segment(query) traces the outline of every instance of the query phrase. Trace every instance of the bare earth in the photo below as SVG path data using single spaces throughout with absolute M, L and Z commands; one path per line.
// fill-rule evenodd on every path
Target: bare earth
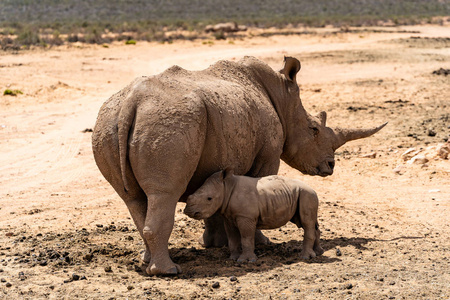
M 445 142 L 450 132 L 450 76 L 432 74 L 434 70 L 450 68 L 450 27 L 417 26 L 397 28 L 389 27 L 345 32 L 326 28 L 306 34 L 288 34 L 261 36 L 257 30 L 225 41 L 179 41 L 169 44 L 139 42 L 135 45 L 114 44 L 109 47 L 81 45 L 63 46 L 51 49 L 0 53 L 0 89 L 20 89 L 24 94 L 0 97 L 0 299 L 7 299 L 157 299 L 176 298 L 251 299 L 327 299 L 448 299 L 450 295 L 450 161 L 438 156 L 434 146 Z M 241 265 L 228 259 L 228 248 L 205 249 L 197 243 L 204 225 L 182 214 L 183 202 L 177 207 L 176 222 L 170 241 L 170 255 L 185 271 L 177 277 L 147 277 L 141 272 L 139 258 L 143 245 L 125 206 L 97 169 L 91 151 L 91 133 L 84 130 L 93 128 L 98 110 L 103 102 L 137 76 L 156 74 L 175 64 L 191 70 L 203 69 L 219 59 L 237 60 L 246 55 L 256 56 L 277 69 L 282 67 L 283 55 L 295 56 L 303 62 L 299 79 L 304 107 L 314 114 L 326 109 L 330 126 L 347 126 L 370 127 L 389 121 L 388 126 L 371 138 L 350 142 L 338 150 L 335 174 L 326 178 L 306 176 L 282 164 L 279 174 L 302 179 L 316 190 L 320 198 L 319 217 L 324 255 L 309 261 L 299 259 L 303 232 L 291 224 L 279 229 L 264 232 L 274 244 L 257 247 L 258 263 Z M 428 162 L 407 163 L 401 156 L 411 146 L 427 154 Z

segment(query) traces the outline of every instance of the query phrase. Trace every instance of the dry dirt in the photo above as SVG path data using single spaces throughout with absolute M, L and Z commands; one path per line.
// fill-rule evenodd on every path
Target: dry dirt
M 168 298 L 259 299 L 346 299 L 448 299 L 450 295 L 450 230 L 449 226 L 450 180 L 450 160 L 436 157 L 435 150 L 426 148 L 446 142 L 450 132 L 450 77 L 433 71 L 450 68 L 450 27 L 417 26 L 413 27 L 347 30 L 333 33 L 332 29 L 310 30 L 310 34 L 268 33 L 263 37 L 251 31 L 240 37 L 223 41 L 182 41 L 166 44 L 140 42 L 136 45 L 113 44 L 108 47 L 77 45 L 0 54 L 0 88 L 22 90 L 18 97 L 0 95 L 0 299 L 164 299 Z M 276 68 L 281 68 L 283 55 L 297 56 L 303 62 L 299 79 L 304 107 L 312 114 L 327 110 L 329 126 L 348 126 L 369 127 L 389 121 L 388 126 L 371 138 L 351 142 L 338 150 L 335 174 L 326 178 L 306 176 L 282 164 L 280 174 L 303 179 L 317 191 L 320 199 L 319 217 L 324 255 L 306 262 L 299 259 L 303 232 L 291 224 L 278 229 L 265 232 L 274 244 L 257 247 L 258 262 L 254 264 L 239 264 L 227 259 L 229 254 L 226 248 L 205 249 L 196 242 L 202 231 L 202 224 L 182 214 L 183 203 L 177 207 L 176 222 L 170 241 L 170 255 L 185 271 L 177 277 L 147 277 L 140 270 L 139 256 L 143 246 L 125 206 L 98 171 L 92 156 L 89 129 L 93 128 L 98 110 L 105 100 L 137 76 L 156 74 L 175 64 L 191 70 L 202 69 L 220 59 L 236 60 L 246 55 L 254 55 Z M 400 156 L 410 147 L 427 152 L 428 163 L 408 163 Z

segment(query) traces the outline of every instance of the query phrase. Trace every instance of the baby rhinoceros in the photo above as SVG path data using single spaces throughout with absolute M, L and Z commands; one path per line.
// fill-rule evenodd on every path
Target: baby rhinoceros
M 227 170 L 213 173 L 196 192 L 188 197 L 184 213 L 195 219 L 206 219 L 218 212 L 224 216 L 229 248 L 231 253 L 231 258 L 240 262 L 248 261 L 254 262 L 257 258 L 254 252 L 255 229 L 273 229 L 283 226 L 289 221 L 304 229 L 303 249 L 300 258 L 307 259 L 323 254 L 323 250 L 320 246 L 320 232 L 318 228 L 317 214 L 318 208 L 318 199 L 314 190 L 299 180 L 291 179 L 278 176 L 270 176 L 257 178 L 234 175 L 232 171 Z M 239 248 L 243 248 L 240 254 Z

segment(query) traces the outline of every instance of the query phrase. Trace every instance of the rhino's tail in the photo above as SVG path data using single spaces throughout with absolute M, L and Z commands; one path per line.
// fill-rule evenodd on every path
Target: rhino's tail
M 118 123 L 118 134 L 119 154 L 121 174 L 124 186 L 124 191 L 128 193 L 128 183 L 126 175 L 128 142 L 130 130 L 133 124 L 135 117 L 137 104 L 132 97 L 128 96 L 125 100 L 122 106 L 119 114 Z

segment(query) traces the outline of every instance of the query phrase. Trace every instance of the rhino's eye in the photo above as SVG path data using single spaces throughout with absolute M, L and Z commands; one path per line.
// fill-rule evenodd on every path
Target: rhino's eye
M 210 201 L 212 200 L 212 197 L 208 197 L 207 200 Z
M 315 127 L 310 127 L 310 128 L 312 131 L 314 137 L 317 137 L 319 134 L 319 129 Z

